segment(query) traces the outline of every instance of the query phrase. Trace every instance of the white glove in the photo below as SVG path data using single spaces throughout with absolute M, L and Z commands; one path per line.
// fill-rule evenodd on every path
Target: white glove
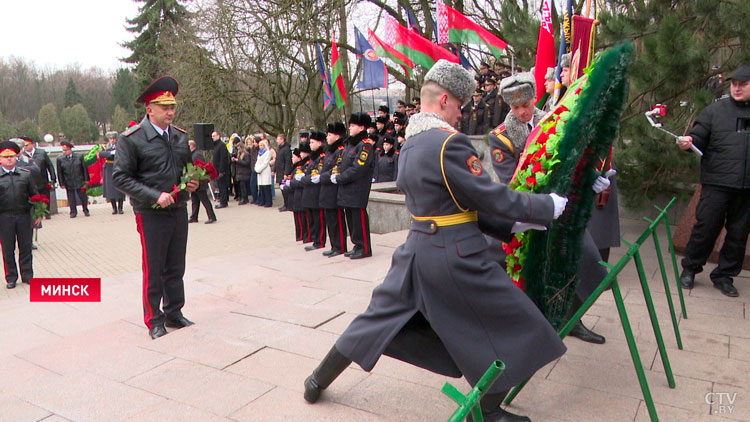
M 608 179 L 609 179 L 616 174 L 617 174 L 617 170 L 613 169 L 611 169 L 606 172 L 605 171 L 604 177 Z
M 593 191 L 598 194 L 602 192 L 607 189 L 610 185 L 611 184 L 610 180 L 604 177 L 600 176 L 598 176 L 592 187 Z
M 311 182 L 314 184 L 318 184 L 320 181 L 320 175 L 314 175 L 316 176 L 311 176 Z
M 544 231 L 548 228 L 542 225 L 529 223 L 519 222 L 515 222 L 511 229 L 511 233 L 519 233 L 524 232 L 530 230 L 537 230 Z
M 298 174 L 295 174 L 294 179 L 298 181 L 300 181 L 304 176 L 304 174 L 302 173 Z
M 335 174 L 332 174 L 330 178 L 330 179 L 333 184 L 337 184 L 337 176 L 339 175 Z
M 549 196 L 551 197 L 554 203 L 554 208 L 553 219 L 557 220 L 556 219 L 560 217 L 564 211 L 568 200 L 566 197 L 562 197 L 555 193 L 551 193 Z

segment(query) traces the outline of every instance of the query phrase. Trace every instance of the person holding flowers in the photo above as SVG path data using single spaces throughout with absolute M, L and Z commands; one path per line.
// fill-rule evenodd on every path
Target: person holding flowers
M 21 149 L 16 143 L 9 141 L 2 141 L 0 145 L 0 187 L 0 242 L 2 246 L 3 264 L 7 289 L 15 288 L 19 273 L 15 258 L 16 242 L 19 248 L 19 263 L 21 279 L 23 283 L 29 284 L 33 276 L 32 251 L 32 223 L 38 224 L 46 213 L 46 208 L 43 201 L 50 202 L 46 198 L 39 194 L 34 181 L 29 170 L 17 166 L 17 162 Z M 33 217 L 31 212 L 32 204 L 36 210 L 36 206 L 31 202 L 35 200 L 44 211 L 40 214 L 35 213 Z
M 206 173 L 204 169 L 198 169 L 193 165 L 185 131 L 171 124 L 174 118 L 178 83 L 173 77 L 165 76 L 153 82 L 136 101 L 145 105 L 147 114 L 140 123 L 121 134 L 117 142 L 117 150 L 112 177 L 115 187 L 128 195 L 135 213 L 136 225 L 140 237 L 143 253 L 143 299 L 144 323 L 148 327 L 150 336 L 154 339 L 167 334 L 165 327 L 183 328 L 194 324 L 181 313 L 185 302 L 183 281 L 188 228 L 187 199 L 199 186 L 198 174 Z M 159 308 L 163 300 L 163 310 Z

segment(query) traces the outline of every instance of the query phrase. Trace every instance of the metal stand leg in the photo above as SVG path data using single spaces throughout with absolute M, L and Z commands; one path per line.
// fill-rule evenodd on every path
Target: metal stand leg
M 657 207 L 655 207 L 663 213 L 667 239 L 669 244 L 669 248 L 672 260 L 674 270 L 675 278 L 675 283 L 681 305 L 682 315 L 684 319 L 688 318 L 686 310 L 686 306 L 684 301 L 683 292 L 679 280 L 679 272 L 676 257 L 674 246 L 672 239 L 671 230 L 669 220 L 666 211 L 675 199 L 674 197 L 673 199 L 663 211 Z
M 681 351 L 683 349 L 679 327 L 669 286 L 669 282 L 664 263 L 660 247 L 660 243 L 658 237 L 657 232 L 653 231 L 652 235 L 653 237 L 656 253 L 665 290 L 668 305 L 678 347 Z M 651 220 L 645 219 L 650 222 L 653 223 Z
M 496 359 L 469 393 L 470 394 L 464 395 L 450 383 L 446 382 L 442 388 L 442 392 L 447 395 L 459 405 L 458 409 L 453 413 L 447 422 L 459 422 L 464 420 L 470 412 L 474 422 L 483 422 L 483 418 L 481 412 L 480 400 L 505 369 L 504 363 Z
M 668 382 L 669 388 L 675 388 L 675 382 L 667 353 L 662 336 L 660 327 L 658 321 L 648 285 L 647 279 L 645 274 L 639 252 L 636 250 L 634 258 L 647 308 L 661 357 Z

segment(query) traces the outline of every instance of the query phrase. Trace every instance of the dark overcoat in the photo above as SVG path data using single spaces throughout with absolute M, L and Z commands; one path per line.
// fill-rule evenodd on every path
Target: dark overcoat
M 555 331 L 523 291 L 515 286 L 501 267 L 489 257 L 487 243 L 476 220 L 454 225 L 442 225 L 427 221 L 414 221 L 405 243 L 397 248 L 392 259 L 391 267 L 382 284 L 375 288 L 368 309 L 353 321 L 335 344 L 339 351 L 369 372 L 383 353 L 444 375 L 465 376 L 471 385 L 475 384 L 495 359 L 503 360 L 507 368 L 491 388 L 492 392 L 504 391 L 533 375 L 535 371 L 563 354 L 566 349 Z M 423 217 L 443 216 L 452 214 L 469 215 L 474 211 L 507 221 L 524 221 L 549 225 L 553 215 L 553 202 L 549 196 L 515 192 L 500 184 L 494 184 L 484 170 L 468 137 L 457 133 L 434 114 L 409 123 L 418 127 L 401 150 L 397 185 L 406 194 L 406 205 L 411 215 Z
M 334 170 L 338 171 L 338 167 L 343 157 L 345 138 L 341 138 L 332 145 L 328 145 L 322 169 L 320 172 L 320 184 L 319 207 L 325 209 L 334 209 L 338 208 L 337 201 L 338 185 L 331 183 L 330 177 Z
M 105 162 L 102 169 L 103 185 L 103 197 L 112 200 L 125 200 L 125 194 L 115 188 L 112 177 L 114 166 L 114 162 L 116 154 L 116 145 L 107 144 L 106 148 L 99 153 L 100 158 L 104 158 Z

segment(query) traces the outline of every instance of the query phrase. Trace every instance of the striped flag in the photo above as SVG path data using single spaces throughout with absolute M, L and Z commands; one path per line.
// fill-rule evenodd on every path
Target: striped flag
M 563 29 L 561 32 L 561 36 L 557 61 L 556 77 L 556 81 L 554 95 L 554 103 L 557 104 L 560 98 L 563 86 L 561 76 L 562 68 L 561 64 L 562 56 L 570 51 L 570 46 L 572 34 L 571 28 L 573 12 L 572 7 L 572 0 L 567 0 L 567 5 L 564 11 Z
M 429 40 L 399 24 L 393 16 L 386 15 L 386 24 L 386 42 L 408 57 L 415 63 L 429 70 L 438 60 L 443 59 L 459 64 L 459 58 L 452 53 Z
M 399 51 L 382 41 L 372 30 L 368 28 L 368 39 L 370 43 L 379 56 L 383 57 L 387 57 L 402 67 L 407 78 L 411 77 L 412 70 L 415 65 L 409 58 Z
M 456 10 L 438 0 L 437 4 L 438 18 L 438 44 L 447 44 L 452 42 L 478 44 L 486 45 L 495 57 L 500 58 L 507 43 Z
M 343 68 L 342 61 L 340 60 L 338 48 L 335 40 L 332 40 L 332 48 L 331 67 L 332 71 L 331 76 L 333 84 L 333 90 L 335 101 L 336 108 L 342 108 L 347 102 L 346 92 L 343 74 Z
M 328 109 L 330 106 L 335 105 L 335 101 L 332 94 L 331 84 L 331 80 L 327 70 L 325 64 L 322 53 L 319 43 L 316 43 L 317 55 L 317 59 L 320 78 L 321 78 L 323 82 L 324 98 L 324 110 Z

